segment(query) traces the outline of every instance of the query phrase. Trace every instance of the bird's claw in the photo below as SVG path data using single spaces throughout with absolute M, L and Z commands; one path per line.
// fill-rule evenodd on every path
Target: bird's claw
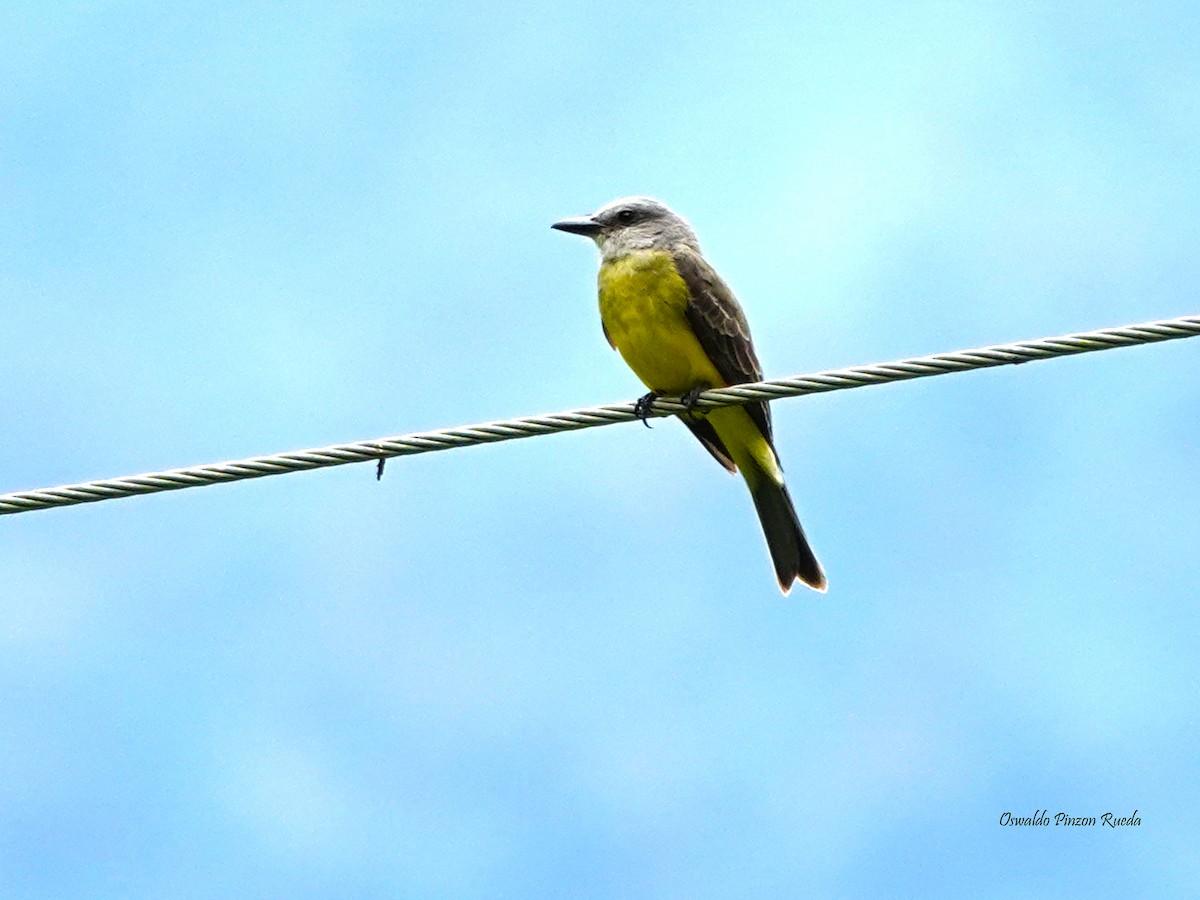
M 634 415 L 643 422 L 647 429 L 651 427 L 648 419 L 652 415 L 653 405 L 660 395 L 655 392 L 650 392 L 637 400 L 634 406 Z
M 691 389 L 681 396 L 680 401 L 686 412 L 690 414 L 695 411 L 698 404 L 700 395 L 709 388 L 705 386 L 698 386 Z

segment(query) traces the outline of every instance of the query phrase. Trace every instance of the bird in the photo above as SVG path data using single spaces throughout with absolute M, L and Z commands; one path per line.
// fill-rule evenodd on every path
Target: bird
M 700 391 L 762 380 L 762 370 L 753 345 L 747 319 L 735 295 L 702 254 L 696 234 L 687 220 L 656 198 L 639 196 L 616 199 L 589 215 L 555 221 L 551 228 L 593 239 L 600 252 L 598 295 L 603 335 L 650 391 L 635 407 L 644 421 L 658 395 L 680 396 L 691 407 Z M 773 439 L 770 409 L 763 401 L 702 411 L 694 408 L 678 416 L 707 450 L 728 472 L 741 474 L 751 492 L 780 588 L 786 596 L 797 579 L 822 594 L 828 590 L 827 578 L 806 537 L 787 488 Z

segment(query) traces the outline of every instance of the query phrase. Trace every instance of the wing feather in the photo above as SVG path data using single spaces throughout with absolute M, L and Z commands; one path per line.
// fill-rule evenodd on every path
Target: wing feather
M 717 461 L 721 465 L 729 472 L 734 473 L 738 470 L 731 455 L 711 423 L 702 418 L 688 418 L 680 416 L 680 420 L 690 429 L 693 434 Z
M 733 292 L 695 249 L 681 245 L 673 251 L 673 258 L 678 272 L 688 286 L 690 298 L 685 314 L 701 345 L 728 386 L 762 380 L 762 370 L 754 349 L 747 320 Z M 764 402 L 748 404 L 744 407 L 768 441 L 772 441 L 772 427 L 769 406 Z

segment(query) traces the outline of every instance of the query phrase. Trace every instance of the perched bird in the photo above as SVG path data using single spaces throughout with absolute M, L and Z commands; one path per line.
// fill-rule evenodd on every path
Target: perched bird
M 686 220 L 659 201 L 645 196 L 617 199 L 591 215 L 555 222 L 555 229 L 592 238 L 600 249 L 599 303 L 604 336 L 651 392 L 638 403 L 644 414 L 658 395 L 677 395 L 694 400 L 699 391 L 761 380 L 762 374 L 744 313 L 731 290 L 702 256 L 696 235 Z M 751 492 L 782 591 L 787 594 L 796 578 L 822 593 L 827 589 L 826 577 L 806 539 L 787 490 L 773 442 L 770 412 L 766 401 L 687 414 L 679 417 L 719 463 L 732 473 L 740 470 Z

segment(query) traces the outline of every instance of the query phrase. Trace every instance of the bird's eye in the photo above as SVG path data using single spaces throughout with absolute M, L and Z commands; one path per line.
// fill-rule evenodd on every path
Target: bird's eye
M 635 211 L 631 209 L 622 209 L 617 214 L 617 221 L 623 224 L 629 224 L 635 221 L 636 217 Z

